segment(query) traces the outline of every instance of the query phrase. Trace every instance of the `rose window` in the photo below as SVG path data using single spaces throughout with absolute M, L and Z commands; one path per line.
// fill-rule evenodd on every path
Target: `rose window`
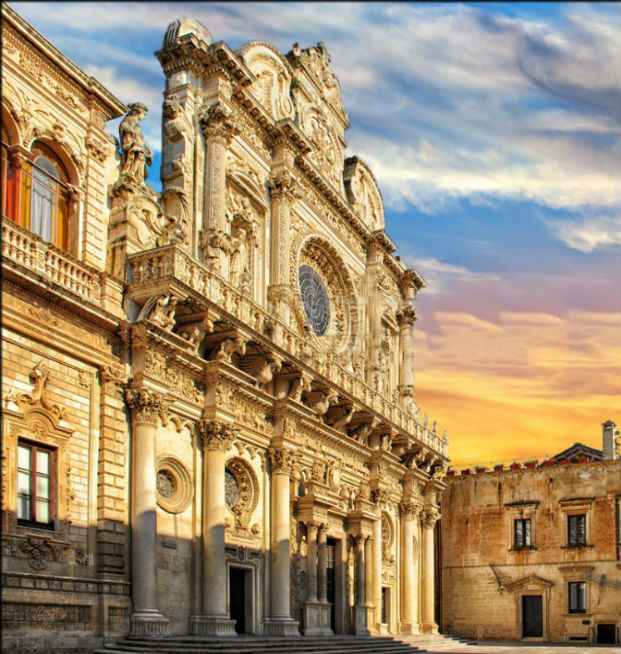
M 225 471 L 225 503 L 231 510 L 240 501 L 240 489 L 237 480 L 232 472 L 228 468 Z
M 321 278 L 311 266 L 304 264 L 299 267 L 298 276 L 301 296 L 304 308 L 309 324 L 317 336 L 322 336 L 326 333 L 330 320 L 330 301 L 324 284 Z
M 156 497 L 158 505 L 167 512 L 172 513 L 180 513 L 186 510 L 190 505 L 193 495 L 193 486 L 191 477 L 189 472 L 183 463 L 174 457 L 166 456 L 158 460 L 156 468 Z
M 163 498 L 169 499 L 174 496 L 177 488 L 177 482 L 172 472 L 166 469 L 160 469 L 157 474 L 157 491 Z

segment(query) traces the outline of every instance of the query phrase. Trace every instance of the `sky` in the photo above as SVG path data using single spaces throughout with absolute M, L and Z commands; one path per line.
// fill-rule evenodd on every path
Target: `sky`
M 124 102 L 143 101 L 150 109 L 142 128 L 156 156 L 148 179 L 158 190 L 161 107 L 164 77 L 153 53 L 160 48 L 167 23 L 183 15 L 199 19 L 215 38 L 235 48 L 250 40 L 267 40 L 286 53 L 296 41 L 303 47 L 324 41 L 350 119 L 346 156 L 357 155 L 371 165 L 384 197 L 387 233 L 398 246 L 397 254 L 424 277 L 427 285 L 417 296 L 417 320 L 414 331 L 416 400 L 422 411 L 449 431 L 451 464 L 458 468 L 550 456 L 577 442 L 601 448 L 601 423 L 610 418 L 621 427 L 619 388 L 621 376 L 621 11 L 619 3 L 533 3 L 529 2 L 421 3 L 267 3 L 89 3 L 47 3 L 9 2 L 20 14 L 86 72 L 94 76 Z M 118 119 L 108 125 L 116 133 Z

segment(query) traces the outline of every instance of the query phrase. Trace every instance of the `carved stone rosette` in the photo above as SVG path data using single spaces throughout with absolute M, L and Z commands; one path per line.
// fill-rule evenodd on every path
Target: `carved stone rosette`
M 268 452 L 270 459 L 272 473 L 280 473 L 291 474 L 294 461 L 293 452 L 286 448 L 283 447 L 279 448 L 269 448 Z
M 125 399 L 130 412 L 132 423 L 142 423 L 157 426 L 159 414 L 167 412 L 167 406 L 161 394 L 155 391 L 144 389 L 126 389 L 125 394 Z
M 213 421 L 201 420 L 196 423 L 196 432 L 200 440 L 202 449 L 215 450 L 226 450 L 234 437 L 233 427 L 228 423 Z

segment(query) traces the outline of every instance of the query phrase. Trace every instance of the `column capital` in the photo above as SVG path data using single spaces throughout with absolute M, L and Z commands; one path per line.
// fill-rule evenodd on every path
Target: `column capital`
M 233 111 L 221 101 L 218 100 L 207 106 L 202 107 L 199 111 L 199 120 L 200 126 L 206 139 L 219 140 L 229 145 L 235 135 L 241 133 L 241 129 L 235 119 Z
M 284 473 L 290 475 L 292 470 L 294 460 L 293 451 L 284 447 L 275 448 L 271 446 L 268 450 L 271 465 L 272 473 Z
M 412 305 L 406 305 L 397 311 L 396 317 L 398 322 L 399 326 L 412 326 L 417 319 L 416 308 Z
M 284 169 L 275 174 L 269 179 L 268 184 L 272 199 L 281 199 L 291 201 L 295 196 L 298 184 L 296 179 L 288 170 Z
M 415 519 L 420 512 L 422 508 L 420 504 L 416 502 L 410 500 L 406 500 L 401 502 L 399 506 L 400 508 L 401 516 L 405 519 Z
M 195 430 L 200 440 L 200 443 L 203 450 L 225 450 L 228 446 L 233 438 L 234 434 L 232 425 L 228 423 L 211 420 L 199 420 L 195 425 Z
M 138 423 L 149 424 L 157 427 L 159 414 L 166 412 L 167 406 L 161 393 L 147 389 L 125 389 L 125 400 L 130 412 L 132 423 Z
M 439 519 L 440 515 L 437 509 L 433 508 L 431 509 L 427 509 L 421 512 L 421 518 L 422 526 L 425 528 L 433 529 L 436 523 Z

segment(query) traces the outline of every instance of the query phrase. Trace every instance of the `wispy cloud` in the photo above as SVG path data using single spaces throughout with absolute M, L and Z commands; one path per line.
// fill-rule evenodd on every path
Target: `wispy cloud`
M 588 254 L 598 248 L 609 246 L 614 246 L 618 248 L 621 244 L 621 215 L 611 216 L 596 216 L 584 216 L 577 220 L 550 220 L 546 223 L 554 236 L 571 248 Z

